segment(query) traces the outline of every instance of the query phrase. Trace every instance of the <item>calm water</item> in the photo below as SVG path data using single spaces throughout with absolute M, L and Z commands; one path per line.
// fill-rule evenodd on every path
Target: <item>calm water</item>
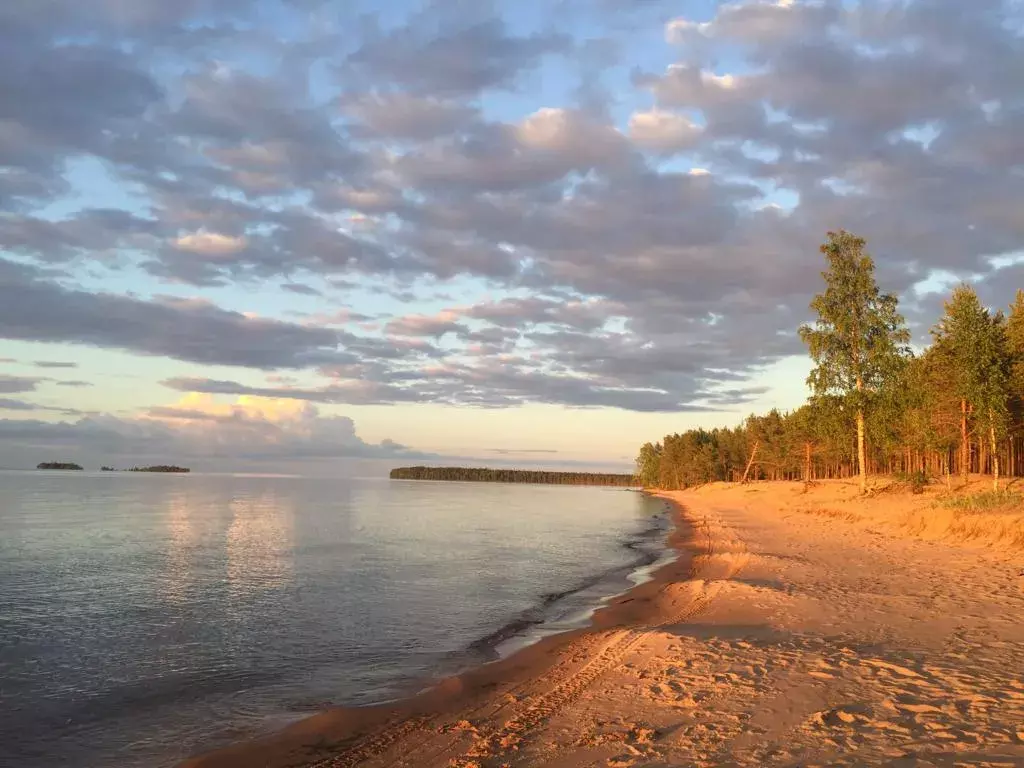
M 0 764 L 26 766 L 165 766 L 197 751 L 265 731 L 331 704 L 367 704 L 409 693 L 435 677 L 493 657 L 493 648 L 523 643 L 506 635 L 509 625 L 546 619 L 536 632 L 572 625 L 601 597 L 619 591 L 644 550 L 658 549 L 662 504 L 622 490 L 348 479 L 0 472 Z

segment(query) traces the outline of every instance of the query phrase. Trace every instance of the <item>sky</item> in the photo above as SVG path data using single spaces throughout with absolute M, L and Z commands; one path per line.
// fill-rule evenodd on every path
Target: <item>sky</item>
M 25 467 L 48 459 L 123 464 L 180 461 L 200 469 L 333 467 L 347 459 L 629 469 L 640 443 L 695 426 L 733 426 L 750 413 L 801 405 L 810 363 L 796 333 L 821 282 L 820 244 L 829 230 L 845 228 L 867 238 L 883 290 L 895 292 L 919 342 L 925 340 L 950 286 L 965 280 L 992 306 L 1005 306 L 1024 281 L 1024 6 L 1017 0 L 740 0 L 387 0 L 5 0 L 0 6 L 0 467 Z

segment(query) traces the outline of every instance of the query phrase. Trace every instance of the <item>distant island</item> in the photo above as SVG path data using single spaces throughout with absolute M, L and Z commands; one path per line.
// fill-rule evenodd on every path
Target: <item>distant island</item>
M 131 472 L 170 473 L 190 473 L 190 468 L 171 465 L 157 465 L 145 467 L 134 467 L 124 470 L 118 470 L 115 468 L 107 466 L 102 466 L 100 471 L 105 472 L 116 472 L 120 471 Z
M 142 467 L 134 467 L 125 471 L 134 472 L 167 473 L 189 473 L 191 469 L 172 465 L 154 465 L 156 466 Z
M 453 481 L 542 484 L 632 487 L 637 485 L 635 475 L 579 472 L 559 472 L 553 471 L 450 467 L 432 467 L 419 466 L 396 468 L 390 471 L 390 479 L 409 480 Z
M 61 462 L 45 462 L 38 464 L 36 468 L 40 470 L 63 470 L 82 471 L 83 467 L 75 463 Z

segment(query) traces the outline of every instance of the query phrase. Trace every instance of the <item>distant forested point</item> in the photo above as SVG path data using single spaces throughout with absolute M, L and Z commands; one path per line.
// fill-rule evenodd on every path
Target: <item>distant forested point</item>
M 154 465 L 156 466 L 142 467 L 133 467 L 126 471 L 135 472 L 166 473 L 189 473 L 191 469 L 172 465 Z
M 42 470 L 65 470 L 82 471 L 83 467 L 75 463 L 59 462 L 44 462 L 37 465 L 37 469 Z
M 638 485 L 633 474 L 618 474 L 574 472 L 453 467 L 430 467 L 418 466 L 392 469 L 390 473 L 390 479 L 414 480 L 453 481 L 541 484 L 631 487 Z

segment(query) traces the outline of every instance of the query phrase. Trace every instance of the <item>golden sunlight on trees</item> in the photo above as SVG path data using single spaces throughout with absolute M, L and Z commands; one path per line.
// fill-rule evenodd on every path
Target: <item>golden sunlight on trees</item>
M 897 297 L 880 292 L 863 239 L 842 231 L 830 234 L 821 249 L 827 261 L 824 290 L 810 305 L 819 316 L 814 324 L 799 329 L 816 365 L 808 380 L 813 393 L 806 404 L 792 412 L 751 415 L 738 428 L 700 429 L 665 436 L 661 442 L 644 444 L 637 459 L 637 477 L 644 486 L 678 489 L 718 480 L 803 479 L 856 478 L 866 491 L 870 474 L 902 474 L 921 483 L 929 477 L 968 477 L 970 473 L 990 474 L 996 491 L 1002 476 L 1024 476 L 1024 291 L 1018 291 L 1008 315 L 985 308 L 973 289 L 965 284 L 954 289 L 933 331 L 934 344 L 915 357 L 908 347 L 910 335 L 897 308 Z

